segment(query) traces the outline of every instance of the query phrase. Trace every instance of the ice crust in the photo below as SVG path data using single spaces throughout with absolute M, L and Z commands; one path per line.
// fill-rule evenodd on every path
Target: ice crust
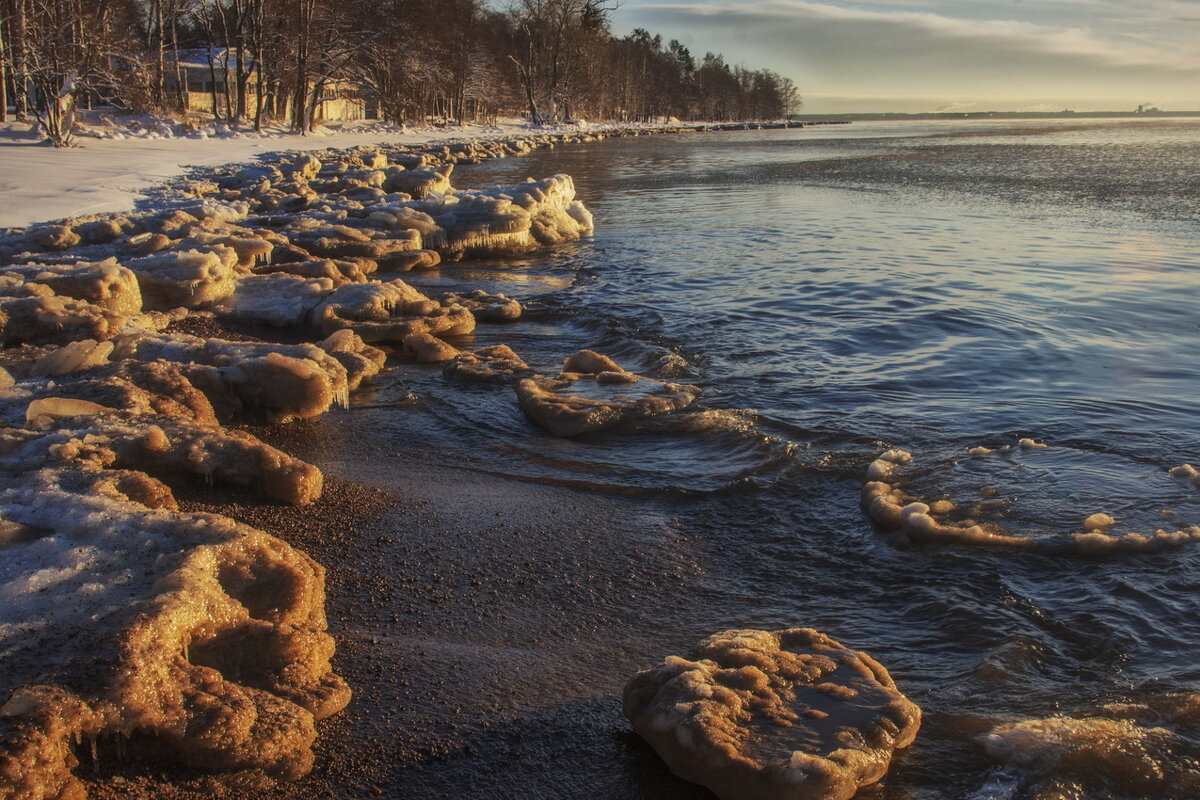
M 557 437 L 570 437 L 612 428 L 625 423 L 670 413 L 691 405 L 701 392 L 696 386 L 663 382 L 629 373 L 604 356 L 589 350 L 582 350 L 567 359 L 559 376 L 552 378 L 521 378 L 515 386 L 519 405 L 530 419 Z
M 1109 533 L 1118 522 L 1104 512 L 1093 513 L 1081 522 L 1081 532 L 1051 537 L 1034 537 L 1015 535 L 1002 526 L 994 524 L 976 524 L 972 519 L 950 522 L 944 518 L 958 507 L 949 500 L 927 502 L 904 491 L 899 468 L 912 460 L 911 454 L 901 450 L 888 450 L 869 464 L 861 497 L 862 505 L 870 519 L 880 528 L 893 532 L 893 543 L 904 546 L 912 542 L 968 545 L 1035 552 L 1097 556 L 1119 552 L 1152 552 L 1200 542 L 1200 525 L 1173 530 L 1158 529 L 1150 533 Z M 1046 444 L 1022 438 L 1017 446 L 1025 450 L 1046 449 Z M 995 451 L 985 447 L 972 447 L 967 452 L 972 456 L 985 457 Z
M 659 667 L 637 673 L 624 688 L 624 714 L 676 775 L 705 786 L 723 800 L 848 800 L 863 786 L 879 781 L 888 770 L 894 750 L 912 744 L 920 724 L 921 710 L 899 692 L 886 669 L 869 655 L 854 651 L 811 629 L 796 628 L 779 631 L 731 630 L 704 639 L 688 659 L 669 655 Z

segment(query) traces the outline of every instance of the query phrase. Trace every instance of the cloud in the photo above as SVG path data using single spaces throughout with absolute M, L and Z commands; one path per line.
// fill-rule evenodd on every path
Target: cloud
M 955 101 L 940 106 L 935 109 L 937 112 L 944 113 L 964 112 L 981 110 L 979 101 Z
M 616 20 L 664 32 L 667 37 L 681 39 L 698 54 L 708 50 L 723 52 L 729 62 L 774 69 L 793 78 L 808 96 L 942 97 L 947 102 L 1025 98 L 1031 103 L 1066 98 L 1066 106 L 1084 108 L 1084 97 L 1104 108 L 1124 108 L 1130 97 L 1155 95 L 1175 109 L 1200 107 L 1200 50 L 1194 25 L 1178 21 L 1196 4 L 1167 0 L 919 0 L 761 0 L 752 3 L 733 0 L 627 0 Z
M 1144 68 L 1200 74 L 1200 54 L 1195 46 L 1174 46 L 1164 41 L 1151 45 L 1134 36 L 1098 36 L 1086 25 L 1052 25 L 1013 19 L 970 18 L 925 11 L 907 10 L 915 4 L 904 2 L 905 10 L 880 9 L 878 0 L 872 8 L 793 0 L 768 0 L 751 3 L 711 0 L 707 2 L 654 3 L 637 6 L 641 12 L 653 16 L 712 27 L 726 25 L 764 29 L 783 25 L 794 31 L 813 25 L 823 28 L 854 27 L 864 34 L 863 45 L 868 44 L 871 31 L 904 37 L 923 46 L 942 45 L 951 48 L 978 46 L 986 53 L 1020 56 L 1041 55 L 1113 69 Z M 1102 0 L 1058 0 L 1058 4 L 1113 10 L 1115 5 Z M 1153 6 L 1178 18 L 1188 13 L 1189 4 L 1161 1 Z M 1012 10 L 1018 6 L 979 2 L 972 5 L 984 11 Z M 1123 6 L 1127 12 L 1138 12 L 1137 3 Z M 1192 5 L 1192 16 L 1199 16 Z

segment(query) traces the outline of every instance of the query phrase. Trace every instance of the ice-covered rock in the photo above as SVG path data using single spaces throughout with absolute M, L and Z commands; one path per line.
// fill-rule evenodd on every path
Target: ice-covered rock
M 337 282 L 328 277 L 304 277 L 286 272 L 245 276 L 238 280 L 234 292 L 217 307 L 218 312 L 242 321 L 281 327 L 291 327 L 304 325 L 315 307 L 334 291 L 337 285 L 344 284 L 345 280 Z M 328 261 L 311 263 L 334 264 Z
M 231 249 L 236 255 L 236 265 L 244 270 L 270 261 L 275 244 L 269 237 L 241 228 L 226 226 L 221 232 L 203 231 L 194 231 L 185 239 L 174 245 L 175 249 L 182 250 L 206 248 L 212 249 L 218 246 Z
M 576 200 L 574 183 L 569 176 L 560 174 L 538 181 L 530 181 L 515 187 L 462 191 L 450 196 L 431 199 L 418 208 L 433 217 L 444 231 L 444 242 L 432 245 L 452 258 L 519 253 L 579 239 L 593 230 L 592 217 L 582 203 Z
M 234 249 L 221 245 L 204 250 L 169 250 L 146 256 L 127 260 L 124 264 L 136 274 L 146 309 L 165 310 L 179 307 L 199 308 L 217 303 L 232 294 L 236 286 L 238 256 Z
M 579 351 L 565 359 L 562 366 L 562 373 L 572 373 L 596 375 L 602 373 L 622 373 L 627 372 L 609 357 L 589 349 Z
M 365 258 L 380 262 L 386 262 L 391 258 L 422 249 L 422 238 L 418 232 L 411 230 L 384 231 L 363 227 L 354 227 L 344 224 L 328 224 L 314 228 L 305 228 L 295 232 L 288 232 L 292 242 L 314 256 L 321 258 L 347 259 L 352 258 Z
M 231 770 L 257 768 L 279 777 L 296 778 L 312 766 L 313 721 L 342 709 L 350 692 L 328 665 L 334 643 L 325 630 L 323 572 L 312 560 L 277 539 L 222 517 L 153 510 L 133 498 L 156 502 L 150 484 L 127 481 L 124 496 L 115 477 L 106 491 L 97 491 L 96 473 L 48 469 L 0 479 L 0 512 L 11 531 L 0 567 L 0 694 L 0 771 L 6 798 L 81 798 L 85 793 L 76 775 L 75 743 L 103 736 L 142 737 L 156 753 L 202 769 Z
M 4 271 L 19 275 L 27 282 L 46 285 L 56 296 L 78 299 L 106 309 L 116 314 L 128 316 L 140 313 L 143 309 L 141 293 L 136 277 L 132 271 L 118 264 L 115 258 L 100 262 L 77 262 L 68 264 L 32 265 L 12 265 Z
M 848 800 L 862 787 L 880 781 L 888 770 L 894 750 L 909 746 L 916 736 L 921 720 L 920 709 L 900 693 L 886 669 L 865 653 L 854 651 L 811 629 L 795 628 L 781 631 L 731 630 L 704 639 L 688 659 L 670 656 L 660 666 L 638 673 L 624 687 L 624 714 L 676 775 L 707 787 L 723 800 Z
M 117 357 L 149 361 L 161 359 L 187 365 L 185 372 L 189 380 L 206 394 L 223 414 L 232 415 L 242 408 L 259 410 L 275 421 L 315 417 L 327 411 L 332 404 L 349 405 L 349 395 L 366 379 L 378 373 L 384 362 L 385 354 L 351 334 L 330 338 L 318 344 L 287 345 L 261 342 L 235 342 L 176 334 L 127 336 L 116 342 Z
M 38 284 L 25 284 L 21 296 L 7 295 L 4 286 L 0 285 L 0 343 L 6 346 L 17 344 L 62 344 L 85 339 L 104 341 L 124 333 L 140 330 L 159 330 L 168 325 L 171 319 L 161 314 L 140 314 L 128 316 L 82 300 L 54 295 L 48 287 Z
M 398 280 L 344 285 L 336 290 L 312 311 L 311 319 L 327 334 L 343 329 L 351 329 L 368 342 L 402 342 L 406 336 L 423 333 L 441 337 L 467 334 L 474 330 L 475 319 L 468 309 L 454 304 L 444 305 L 432 300 L 403 281 Z
M 447 165 L 439 168 L 421 169 L 406 169 L 402 167 L 391 167 L 380 187 L 386 192 L 402 192 L 410 195 L 414 198 L 424 198 L 431 194 L 446 194 L 452 190 L 449 178 L 453 170 L 453 165 Z
M 441 263 L 441 256 L 436 250 L 426 249 L 416 249 L 411 251 L 396 253 L 389 256 L 386 261 L 386 266 L 389 271 L 396 272 L 405 272 L 413 270 L 424 270 L 433 268 Z
M 253 271 L 257 275 L 266 275 L 280 273 L 311 279 L 322 278 L 332 281 L 335 287 L 347 283 L 365 283 L 368 275 L 376 271 L 378 264 L 368 259 L 333 259 L 312 260 L 290 261 L 257 266 Z
M 52 381 L 33 379 L 22 380 L 0 392 L 0 423 L 10 426 L 19 426 L 55 409 L 42 402 L 35 408 L 34 403 L 46 400 L 69 400 L 85 402 L 128 416 L 161 415 L 175 417 L 207 425 L 218 424 L 211 402 L 185 377 L 188 366 L 162 361 L 139 362 L 127 360 L 114 364 L 97 365 L 87 370 L 58 377 Z
M 455 358 L 459 353 L 458 349 L 444 341 L 428 333 L 414 333 L 403 338 L 404 349 L 411 354 L 417 362 L 426 364 L 447 362 Z
M 308 504 L 320 496 L 324 478 L 318 469 L 265 444 L 246 432 L 202 424 L 177 417 L 143 415 L 135 419 L 123 419 L 112 413 L 72 414 L 71 404 L 99 405 L 80 400 L 60 399 L 57 405 L 66 406 L 64 414 L 49 418 L 47 431 L 0 431 L 0 465 L 9 475 L 43 467 L 71 466 L 136 470 L 164 479 L 191 476 L 245 488 L 258 488 L 269 498 L 296 505 Z
M 108 356 L 113 352 L 114 346 L 111 341 L 104 342 L 88 339 L 71 343 L 53 350 L 35 361 L 30 370 L 30 377 L 55 377 L 82 371 L 108 363 Z

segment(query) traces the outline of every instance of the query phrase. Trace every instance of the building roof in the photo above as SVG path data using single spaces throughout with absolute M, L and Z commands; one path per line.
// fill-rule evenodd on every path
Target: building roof
M 182 50 L 170 52 L 165 55 L 165 60 L 177 62 L 182 68 L 200 68 L 207 69 L 212 65 L 230 72 L 237 67 L 238 48 L 214 47 Z M 257 65 L 249 53 L 243 53 L 243 63 L 252 72 L 257 71 Z

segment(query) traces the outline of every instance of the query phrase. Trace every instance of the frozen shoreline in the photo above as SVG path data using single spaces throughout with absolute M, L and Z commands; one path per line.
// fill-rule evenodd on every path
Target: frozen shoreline
M 151 738 L 150 752 L 175 752 L 190 766 L 223 771 L 258 769 L 276 778 L 307 773 L 315 722 L 343 708 L 350 694 L 328 664 L 333 648 L 325 626 L 323 568 L 282 541 L 219 516 L 210 522 L 182 510 L 167 483 L 193 473 L 299 506 L 320 496 L 322 473 L 230 425 L 250 419 L 316 419 L 383 367 L 385 354 L 359 337 L 412 349 L 411 337 L 452 336 L 474 328 L 473 311 L 452 299 L 430 300 L 398 281 L 366 281 L 376 268 L 406 271 L 396 257 L 417 252 L 450 256 L 519 253 L 578 238 L 592 227 L 567 175 L 484 192 L 452 191 L 447 176 L 455 163 L 516 154 L 566 141 L 590 141 L 600 130 L 564 135 L 488 138 L 460 146 L 393 149 L 394 164 L 379 150 L 339 150 L 322 161 L 294 153 L 256 170 L 213 170 L 197 204 L 196 186 L 177 193 L 197 216 L 178 209 L 84 218 L 12 232 L 6 237 L 3 336 L 5 345 L 3 407 L 10 432 L 3 501 L 13 546 L 44 542 L 12 553 L 5 591 L 24 599 L 29 578 L 58 570 L 86 574 L 93 583 L 65 586 L 72 609 L 106 579 L 83 568 L 63 542 L 86 536 L 90 548 L 124 570 L 122 530 L 149 530 L 158 537 L 136 550 L 161 569 L 130 589 L 135 596 L 81 622 L 77 614 L 47 614 L 36 634 L 9 627 L 6 653 L 28 667 L 12 678 L 22 700 L 2 711 L 13 736 L 0 741 L 0 763 L 32 797 L 79 789 L 70 739 L 96 741 L 131 731 Z M 320 344 L 281 345 L 269 328 L 256 328 L 250 341 L 196 311 L 231 297 L 238 285 L 255 281 L 300 285 L 333 304 L 331 314 L 301 314 L 289 323 L 306 339 L 318 328 Z M 202 722 L 194 689 L 235 699 L 237 737 Z M 90 666 L 94 638 L 121 641 L 135 612 L 145 645 Z M 267 637 L 278 645 L 279 663 L 238 662 L 239 641 Z M 29 656 L 66 625 L 85 650 Z M 40 685 L 42 661 L 98 676 L 62 678 L 72 689 Z M 253 718 L 272 714 L 290 721 L 282 730 L 246 727 Z M 196 613 L 180 615 L 160 597 L 168 586 Z M 208 624 L 196 596 L 224 607 Z M 234 319 L 246 309 L 233 300 L 224 309 Z M 146 691 L 155 671 L 170 674 Z M 258 316 L 250 325 L 280 324 Z M 72 513 L 43 514 L 50 505 Z
M 264 133 L 261 137 L 251 131 L 228 138 L 137 138 L 117 139 L 81 138 L 76 148 L 57 149 L 38 142 L 28 123 L 0 123 L 0 230 L 69 217 L 131 210 L 146 198 L 147 191 L 197 168 L 208 168 L 257 160 L 264 155 L 286 151 L 304 152 L 381 145 L 427 146 L 467 140 L 484 141 L 549 134 L 591 134 L 637 130 L 690 129 L 704 123 L 640 124 L 590 124 L 537 127 L 518 121 L 503 121 L 496 126 L 466 126 L 447 128 L 398 129 L 392 126 L 360 126 L 328 134 Z

